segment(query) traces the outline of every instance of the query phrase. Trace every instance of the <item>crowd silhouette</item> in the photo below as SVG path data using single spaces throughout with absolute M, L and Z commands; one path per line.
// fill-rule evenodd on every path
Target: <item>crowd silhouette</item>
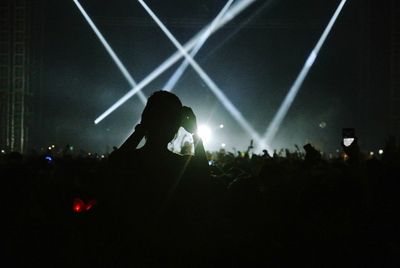
M 74 156 L 65 151 L 61 154 L 23 155 L 16 153 L 1 154 L 0 171 L 3 187 L 3 261 L 11 267 L 286 267 L 294 266 L 307 267 L 398 267 L 400 263 L 400 239 L 398 210 L 399 202 L 400 149 L 394 138 L 389 138 L 381 156 L 364 155 L 356 140 L 349 146 L 343 145 L 343 152 L 328 160 L 309 143 L 301 150 L 258 154 L 251 153 L 252 143 L 247 151 L 233 154 L 224 150 L 213 153 L 205 152 L 201 139 L 196 134 L 196 116 L 190 108 L 183 105 L 177 96 L 165 91 L 157 91 L 150 97 L 134 132 L 123 145 L 104 158 Z M 190 144 L 183 144 L 180 155 L 171 152 L 166 148 L 181 126 L 193 135 L 194 155 L 190 155 Z M 137 148 L 143 138 L 145 142 L 143 147 Z

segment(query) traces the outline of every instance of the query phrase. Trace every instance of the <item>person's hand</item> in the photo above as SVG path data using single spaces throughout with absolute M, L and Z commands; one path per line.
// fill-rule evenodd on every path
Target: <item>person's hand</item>
M 144 137 L 146 133 L 146 129 L 145 126 L 141 123 L 140 123 L 135 126 L 135 130 L 121 146 L 119 149 L 120 152 L 130 152 L 135 150 L 141 141 Z
M 144 135 L 146 131 L 145 125 L 142 123 L 140 123 L 136 125 L 135 128 L 135 132 L 139 134 L 143 134 Z
M 182 122 L 181 124 L 184 129 L 190 133 L 193 134 L 197 131 L 197 122 L 196 117 L 193 111 L 190 107 L 183 106 L 182 109 Z
M 182 109 L 182 119 L 181 126 L 187 131 L 192 134 L 194 145 L 194 154 L 196 158 L 201 159 L 201 161 L 204 165 L 205 171 L 208 167 L 208 163 L 205 151 L 202 140 L 201 139 L 198 135 L 197 132 L 197 120 L 195 115 L 193 111 L 190 107 L 183 106 Z

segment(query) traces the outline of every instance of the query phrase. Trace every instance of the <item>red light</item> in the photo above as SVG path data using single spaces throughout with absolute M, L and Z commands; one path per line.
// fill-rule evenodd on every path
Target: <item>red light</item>
M 84 205 L 85 205 L 83 201 L 81 199 L 77 198 L 75 198 L 73 204 L 73 208 L 74 212 L 79 213 L 81 213 L 83 210 Z
M 73 211 L 77 213 L 81 213 L 87 211 L 89 211 L 97 202 L 96 200 L 92 200 L 86 204 L 85 203 L 82 199 L 78 198 L 75 198 L 73 204 Z

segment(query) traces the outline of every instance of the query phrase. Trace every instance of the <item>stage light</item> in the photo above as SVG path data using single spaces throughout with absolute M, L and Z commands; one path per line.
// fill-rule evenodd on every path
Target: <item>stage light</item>
M 381 156 L 384 152 L 381 148 L 378 152 Z
M 269 153 L 270 152 L 272 152 L 270 148 L 269 147 L 265 142 L 265 141 L 262 140 L 261 143 L 260 142 L 257 146 L 256 144 L 256 149 L 257 151 L 261 151 L 265 150 Z
M 5 154 L 5 150 L 1 150 L 1 153 L 4 154 Z
M 126 68 L 114 51 L 104 37 L 90 17 L 82 6 L 79 2 L 78 0 L 73 0 L 76 5 L 87 22 L 102 44 L 116 65 L 130 85 L 131 87 L 135 87 L 136 86 L 136 82 L 135 81 Z M 138 95 L 140 99 L 143 104 L 146 104 L 147 100 L 147 97 L 140 91 Z
M 161 29 L 176 47 L 184 56 L 190 64 L 208 86 L 221 103 L 238 123 L 250 136 L 258 142 L 260 141 L 260 137 L 250 124 L 246 120 L 241 113 L 230 101 L 225 95 L 222 91 L 215 83 L 193 59 L 187 52 L 184 47 L 180 44 L 172 34 L 154 13 L 144 2 L 143 0 L 139 0 L 139 2 L 144 8 Z
M 148 75 L 140 82 L 110 107 L 94 120 L 95 124 L 97 124 L 107 117 L 109 115 L 133 96 L 150 83 L 165 71 L 179 60 L 184 55 L 179 51 L 177 51 L 154 70 Z M 237 16 L 241 12 L 257 0 L 246 0 L 244 1 L 239 1 L 229 9 L 220 21 L 212 32 L 213 33 Z M 209 26 L 208 25 L 202 29 L 202 30 L 186 43 L 184 47 L 186 51 L 190 51 L 193 48 Z
M 374 152 L 372 150 L 370 153 L 370 156 L 373 156 L 374 154 Z
M 317 57 L 319 52 L 327 38 L 333 27 L 343 7 L 347 0 L 342 0 L 336 10 L 334 14 L 330 20 L 322 35 L 316 45 L 307 59 L 301 71 L 297 77 L 295 81 L 285 98 L 278 111 L 275 115 L 272 121 L 269 125 L 264 136 L 265 143 L 266 142 L 268 146 L 272 141 L 279 129 L 282 123 L 297 94 L 308 74 Z
M 52 147 L 50 146 L 49 145 L 48 150 L 52 150 Z
M 206 125 L 199 125 L 197 132 L 197 135 L 202 139 L 204 143 L 208 143 L 210 141 L 212 133 L 211 128 Z
M 192 50 L 190 54 L 190 55 L 193 59 L 208 38 L 211 34 L 222 17 L 227 11 L 231 5 L 233 1 L 234 0 L 229 0 L 220 12 L 211 23 L 199 40 L 196 44 L 196 45 Z M 189 62 L 186 58 L 170 78 L 165 85 L 163 89 L 167 91 L 171 91 L 175 86 L 178 81 L 181 77 L 188 66 Z

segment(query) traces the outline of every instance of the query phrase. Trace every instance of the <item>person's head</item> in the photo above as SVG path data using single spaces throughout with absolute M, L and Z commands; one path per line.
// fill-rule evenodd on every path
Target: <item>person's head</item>
M 171 141 L 181 125 L 182 104 L 177 96 L 167 91 L 156 91 L 150 96 L 142 114 L 141 122 L 146 131 L 146 139 L 162 144 L 166 144 Z

